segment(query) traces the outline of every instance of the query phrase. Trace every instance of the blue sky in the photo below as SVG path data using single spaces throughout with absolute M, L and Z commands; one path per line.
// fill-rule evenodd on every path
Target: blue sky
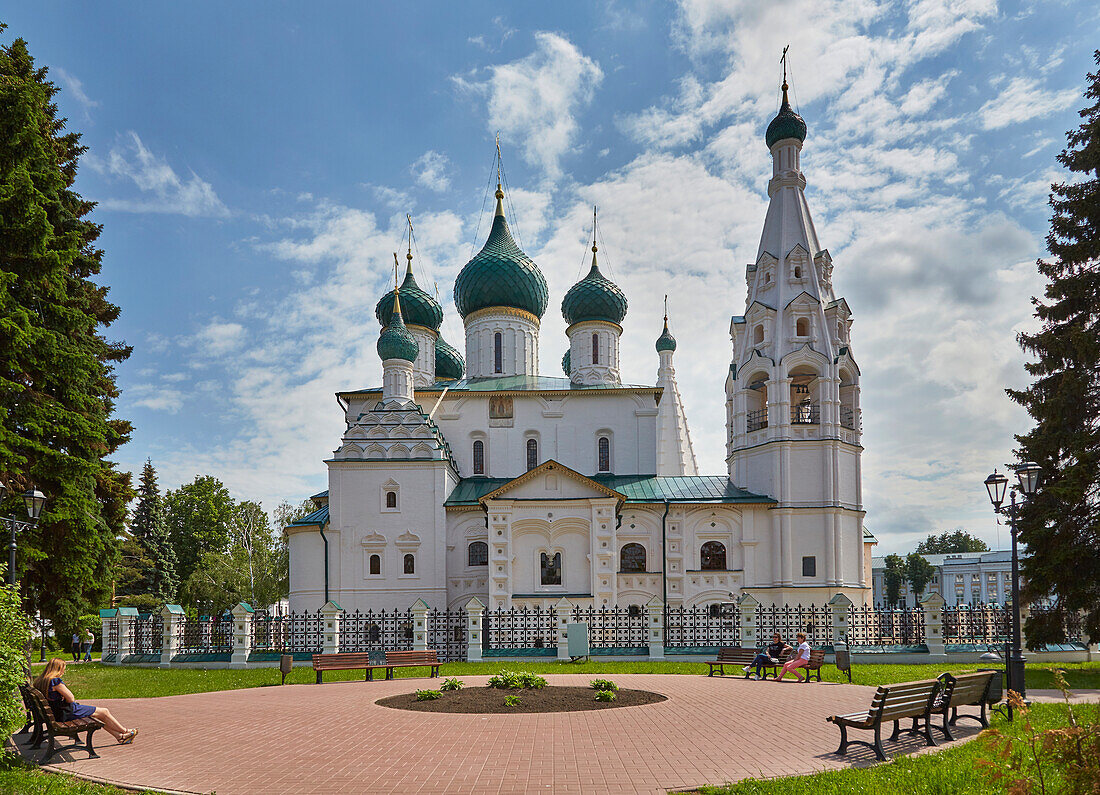
M 559 298 L 582 273 L 591 204 L 600 205 L 603 263 L 631 300 L 624 333 L 624 379 L 653 382 L 663 293 L 669 292 L 679 380 L 702 469 L 724 472 L 723 383 L 730 356 L 728 321 L 744 307 L 744 265 L 755 258 L 771 169 L 763 131 L 778 104 L 779 50 L 791 44 L 793 99 L 810 126 L 802 161 L 820 239 L 833 255 L 835 286 L 854 310 L 853 349 L 862 369 L 865 504 L 882 552 L 904 551 L 925 534 L 965 526 L 996 545 L 1008 536 L 992 519 L 980 480 L 1011 457 L 1012 434 L 1028 428 L 1028 418 L 1001 390 L 1027 383 L 1013 334 L 1030 326 L 1029 297 L 1042 289 L 1032 263 L 1043 254 L 1049 183 L 1062 178 L 1054 159 L 1076 117 L 1100 22 L 1094 2 L 795 0 L 774 3 L 686 0 L 680 2 L 519 4 L 203 3 L 23 4 L 5 11 L 6 41 L 21 35 L 62 88 L 57 103 L 89 147 L 76 187 L 99 204 L 105 281 L 123 312 L 112 333 L 136 347 L 120 371 L 120 414 L 135 422 L 133 440 L 118 456 L 134 472 L 150 456 L 169 487 L 205 472 L 221 477 L 237 496 L 275 504 L 325 487 L 324 465 L 343 425 L 332 392 L 379 383 L 373 306 L 387 287 L 406 212 L 413 213 L 418 242 L 417 278 L 438 286 L 445 309 L 444 335 L 461 349 L 461 324 L 451 306 L 452 280 L 486 234 L 486 189 L 499 130 L 520 242 L 547 275 L 552 298 L 541 336 L 541 369 L 555 376 L 566 345 Z

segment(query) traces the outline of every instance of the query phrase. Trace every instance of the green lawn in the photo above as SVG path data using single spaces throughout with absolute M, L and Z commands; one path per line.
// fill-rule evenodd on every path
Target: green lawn
M 150 669 L 123 666 L 115 667 L 94 662 L 68 666 L 65 679 L 79 699 L 149 697 L 277 685 L 281 679 L 278 670 L 273 668 L 238 670 Z M 631 673 L 647 673 L 705 675 L 708 666 L 697 662 L 632 661 L 628 662 L 594 661 L 575 663 L 548 661 L 452 663 L 442 665 L 442 673 L 447 676 L 489 675 L 503 669 L 532 671 L 538 673 L 572 673 L 609 675 Z M 972 670 L 989 665 L 879 665 L 855 666 L 853 673 L 853 684 L 872 685 L 931 678 L 946 670 L 957 671 Z M 1036 689 L 1053 688 L 1052 668 L 1064 668 L 1071 689 L 1100 689 L 1100 661 L 1091 663 L 1028 664 L 1028 687 Z M 312 683 L 315 675 L 309 665 L 294 669 L 287 679 L 287 683 Z M 362 679 L 363 671 L 325 672 L 325 681 Z M 828 665 L 822 670 L 825 681 L 846 681 L 834 666 Z M 398 677 L 425 677 L 427 669 L 405 669 L 395 672 Z
M 866 768 L 853 768 L 810 775 L 767 780 L 744 780 L 734 784 L 701 788 L 702 795 L 853 795 L 857 793 L 873 793 L 877 795 L 951 795 L 958 792 L 973 795 L 991 795 L 1005 793 L 1005 787 L 992 784 L 987 773 L 977 765 L 978 760 L 991 755 L 980 739 L 942 751 L 924 755 L 900 757 L 893 761 Z M 1067 708 L 1061 704 L 1038 704 L 1033 706 L 1030 715 L 1033 726 L 1038 730 L 1066 726 Z M 1008 736 L 1019 737 L 1024 723 L 1018 719 L 1012 723 L 999 716 L 993 716 L 992 725 Z M 1048 792 L 1062 792 L 1055 772 L 1046 782 Z M 1075 706 L 1075 713 L 1079 722 L 1086 710 Z M 1052 775 L 1050 769 L 1045 769 L 1045 775 Z M 870 735 L 860 731 L 857 735 Z
M 47 773 L 25 765 L 13 757 L 0 755 L 0 794 L 5 795 L 132 795 L 132 791 L 119 789 L 113 786 L 90 783 L 64 774 Z

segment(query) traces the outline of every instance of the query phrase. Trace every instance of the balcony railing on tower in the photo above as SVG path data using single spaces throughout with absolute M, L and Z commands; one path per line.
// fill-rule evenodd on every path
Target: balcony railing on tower
M 820 424 L 820 404 L 804 402 L 791 407 L 791 423 L 796 424 L 813 425 Z
M 766 407 L 762 409 L 755 410 L 747 412 L 747 432 L 751 432 L 762 429 L 768 426 L 768 411 Z

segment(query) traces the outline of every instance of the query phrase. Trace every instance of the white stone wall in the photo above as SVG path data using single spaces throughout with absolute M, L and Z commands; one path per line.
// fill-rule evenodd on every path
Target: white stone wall
M 538 345 L 539 323 L 532 315 L 500 308 L 500 312 L 490 309 L 477 312 L 465 320 L 466 344 L 466 378 L 475 378 L 538 374 Z M 495 372 L 494 336 L 499 332 L 502 338 L 502 372 Z
M 614 324 L 595 321 L 584 321 L 571 325 L 567 330 L 570 346 L 571 382 L 577 384 L 621 384 L 620 373 L 619 343 L 622 328 Z M 597 341 L 597 361 L 593 363 L 593 335 Z
M 438 334 L 430 329 L 421 326 L 409 324 L 407 328 L 417 342 L 419 347 L 418 355 L 413 365 L 414 381 L 417 388 L 431 386 L 435 380 L 435 344 Z

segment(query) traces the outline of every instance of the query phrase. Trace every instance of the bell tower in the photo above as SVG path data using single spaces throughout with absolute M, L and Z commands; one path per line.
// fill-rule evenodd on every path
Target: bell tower
M 791 108 L 785 73 L 780 111 L 767 127 L 766 140 L 774 166 L 768 186 L 769 204 L 755 262 L 746 266 L 747 292 L 745 314 L 733 317 L 730 328 L 733 356 L 726 384 L 727 462 L 731 484 L 778 500 L 769 525 L 755 540 L 755 583 L 746 583 L 747 589 L 762 588 L 761 601 L 799 603 L 822 602 L 842 590 L 857 604 L 864 602 L 870 574 L 864 572 L 859 373 L 850 345 L 851 313 L 845 300 L 833 294 L 831 254 L 819 243 L 804 192 L 806 181 L 799 161 L 807 131 L 806 122 Z

